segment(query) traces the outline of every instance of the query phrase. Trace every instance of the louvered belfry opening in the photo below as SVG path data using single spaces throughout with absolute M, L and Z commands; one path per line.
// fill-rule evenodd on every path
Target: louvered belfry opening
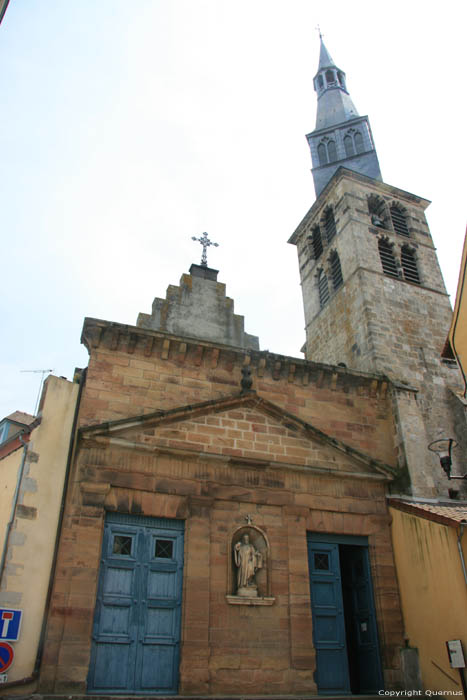
M 333 239 L 336 234 L 336 225 L 333 212 L 331 208 L 328 208 L 325 213 L 324 220 L 324 226 L 328 243 Z
M 416 284 L 420 284 L 420 278 L 416 259 L 415 254 L 412 249 L 407 246 L 403 246 L 401 252 L 401 262 L 403 274 L 405 280 Z
M 393 252 L 393 248 L 389 242 L 385 239 L 379 239 L 378 244 L 379 253 L 384 274 L 397 278 L 398 278 L 398 271 L 395 257 Z
M 321 234 L 319 226 L 315 226 L 312 232 L 311 237 L 311 245 L 313 253 L 313 256 L 315 260 L 319 259 L 323 251 L 323 246 Z
M 408 236 L 410 235 L 408 229 L 406 216 L 399 206 L 395 205 L 391 205 L 390 210 L 392 223 L 394 228 L 395 232 L 401 235 Z
M 384 202 L 381 198 L 376 195 L 371 194 L 368 198 L 368 209 L 371 221 L 373 225 L 382 228 L 388 228 L 387 219 L 387 213 L 386 206 Z
M 330 296 L 327 277 L 324 270 L 320 270 L 318 278 L 318 285 L 320 306 L 322 309 L 328 301 Z
M 343 283 L 343 279 L 340 261 L 337 251 L 332 251 L 330 258 L 330 270 L 332 278 L 333 284 L 334 289 L 337 290 Z

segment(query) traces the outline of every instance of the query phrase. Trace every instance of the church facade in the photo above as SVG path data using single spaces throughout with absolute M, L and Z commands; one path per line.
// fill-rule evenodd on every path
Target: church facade
M 450 321 L 449 306 L 423 212 L 427 201 L 383 183 L 367 117 L 359 117 L 347 91 L 345 74 L 336 67 L 323 44 L 315 84 L 319 96 L 317 129 L 308 136 L 318 199 L 290 239 L 298 248 L 307 329 L 306 360 L 259 350 L 258 338 L 247 333 L 214 269 L 197 264 L 132 326 L 86 318 L 81 339 L 89 351 L 89 365 L 82 378 L 81 402 L 39 688 L 44 693 L 233 695 L 370 693 L 407 688 L 407 656 L 387 503 L 388 492 L 432 496 L 447 491 L 425 447 L 443 429 L 464 440 L 457 369 L 438 360 Z

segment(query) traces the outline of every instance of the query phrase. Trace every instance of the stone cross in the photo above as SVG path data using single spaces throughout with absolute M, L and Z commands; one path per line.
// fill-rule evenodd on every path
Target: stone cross
M 245 521 L 246 520 L 248 525 L 254 524 L 252 522 L 252 516 L 249 514 L 248 513 L 245 517 Z
M 210 241 L 206 232 L 204 232 L 200 238 L 192 237 L 192 240 L 200 242 L 203 247 L 201 262 L 201 266 L 207 267 L 207 248 L 212 245 L 213 246 L 218 247 L 219 244 L 214 242 Z

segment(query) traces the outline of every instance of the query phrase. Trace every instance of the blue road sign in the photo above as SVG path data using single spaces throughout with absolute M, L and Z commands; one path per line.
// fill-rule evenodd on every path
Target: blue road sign
M 11 665 L 14 657 L 14 653 L 13 649 L 9 643 L 5 642 L 0 642 L 0 673 L 4 673 Z
M 9 641 L 17 641 L 19 637 L 22 615 L 23 610 L 9 609 L 0 609 L 0 641 L 8 640 Z

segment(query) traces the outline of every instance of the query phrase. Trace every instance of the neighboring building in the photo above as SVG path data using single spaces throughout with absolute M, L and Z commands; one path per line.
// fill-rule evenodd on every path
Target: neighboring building
M 418 649 L 423 685 L 431 690 L 458 692 L 462 691 L 462 685 L 458 670 L 450 666 L 446 643 L 450 640 L 462 640 L 464 652 L 467 648 L 467 575 L 466 571 L 467 551 L 467 503 L 461 504 L 452 503 L 439 504 L 418 502 L 402 499 L 389 499 L 396 562 L 406 636 L 410 645 Z
M 464 396 L 465 398 L 467 387 L 466 373 L 467 371 L 467 296 L 465 293 L 465 286 L 467 255 L 467 233 L 464 242 L 455 305 L 451 326 L 449 331 L 448 340 L 443 351 L 443 356 L 446 360 L 455 359 L 458 363 L 461 370 L 464 382 Z
M 8 432 L 9 437 L 0 447 L 0 532 L 2 547 L 0 570 L 0 607 L 2 611 L 0 640 L 9 640 L 3 617 L 4 610 L 23 611 L 19 640 L 8 642 L 14 650 L 14 662 L 7 671 L 7 684 L 20 681 L 23 693 L 25 684 L 37 680 L 40 657 L 42 650 L 46 608 L 50 592 L 49 588 L 59 521 L 72 426 L 79 385 L 50 375 L 45 382 L 38 418 L 19 412 L 10 415 L 0 423 Z
M 453 431 L 460 444 L 466 445 L 463 405 L 457 396 L 461 385 L 457 368 L 439 361 L 451 314 L 424 214 L 427 201 L 383 183 L 367 117 L 359 117 L 347 91 L 345 76 L 322 45 L 315 85 L 319 95 L 317 129 L 308 136 L 318 199 L 290 240 L 298 246 L 307 328 L 306 360 L 260 351 L 258 339 L 247 333 L 214 269 L 194 264 L 178 286 L 169 286 L 165 299 L 155 299 L 151 314 L 141 313 L 135 326 L 86 318 L 81 339 L 89 351 L 89 364 L 79 403 L 76 433 L 47 627 L 38 691 L 45 693 L 234 695 L 375 693 L 380 690 L 413 689 L 415 650 L 406 646 L 387 504 L 388 491 L 427 497 L 447 494 L 447 482 L 426 446 L 442 431 Z

